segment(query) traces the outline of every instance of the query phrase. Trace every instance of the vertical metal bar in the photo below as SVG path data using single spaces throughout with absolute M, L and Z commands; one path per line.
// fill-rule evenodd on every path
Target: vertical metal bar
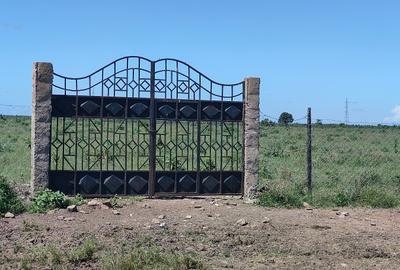
M 128 159 L 128 145 L 127 147 L 128 141 L 128 105 L 129 107 L 128 98 L 128 80 L 129 72 L 128 74 L 129 64 L 129 58 L 127 58 L 126 67 L 126 91 L 125 110 L 125 155 L 124 182 L 124 195 L 128 194 L 127 193 L 127 179 Z
M 65 116 L 63 116 L 62 119 L 62 152 L 61 169 L 62 170 L 64 170 L 64 166 L 65 150 Z M 64 95 L 66 95 L 66 86 L 67 88 L 66 80 L 68 79 L 64 78 Z M 75 106 L 75 110 L 77 110 L 79 109 Z M 78 104 L 74 104 L 76 105 Z
M 164 87 L 164 97 L 166 97 L 168 86 L 167 88 L 168 82 L 167 84 L 168 78 L 168 65 L 167 60 L 164 60 L 164 78 L 165 82 Z
M 53 169 L 58 170 L 59 168 L 58 169 L 59 161 L 59 148 L 57 148 L 56 151 L 55 168 L 53 168 Z M 59 132 L 59 117 L 56 117 L 56 130 L 55 139 L 58 140 Z M 50 160 L 50 166 L 51 164 L 51 158 Z M 52 167 L 51 165 L 50 169 L 52 169 Z M 52 145 L 51 147 L 53 147 Z
M 223 148 L 224 128 L 225 122 L 224 124 L 223 117 L 223 113 L 224 89 L 224 85 L 222 85 L 221 88 L 221 98 L 220 115 L 219 124 L 221 128 L 220 129 L 220 150 L 219 148 L 220 156 L 220 192 L 222 195 L 223 189 Z M 218 125 L 218 122 L 216 122 L 216 125 Z M 216 135 L 218 134 L 216 131 Z
M 116 62 L 114 62 L 113 65 L 113 74 L 114 72 L 113 79 L 113 95 L 115 98 L 116 94 Z
M 311 108 L 308 108 L 307 119 L 307 183 L 308 191 L 311 195 L 312 191 L 312 134 L 311 115 Z
M 91 83 L 91 77 L 90 75 L 88 79 L 89 81 L 89 96 L 93 95 L 92 94 Z
M 149 157 L 149 176 L 148 189 L 149 196 L 153 196 L 155 192 L 156 173 L 155 169 L 156 169 L 156 126 L 155 103 L 155 62 L 153 61 L 151 62 L 150 95 L 150 125 L 149 134 L 150 138 Z
M 236 123 L 232 122 L 230 124 L 230 129 L 229 131 L 231 139 L 231 143 L 230 156 L 230 170 L 232 170 L 233 172 L 234 168 L 233 158 L 234 156 L 234 128 L 235 130 L 234 124 Z
M 107 156 L 106 158 L 104 155 L 103 148 L 103 107 L 104 83 L 104 69 L 102 69 L 101 73 L 102 77 L 101 82 L 101 97 L 100 116 L 100 124 L 101 128 L 100 133 L 100 168 L 99 177 L 100 181 L 102 179 L 103 163 L 103 158 L 105 157 L 106 159 L 104 160 L 107 160 Z M 102 193 L 102 186 L 100 183 L 100 187 L 99 191 L 101 195 Z
M 115 141 L 116 141 L 115 137 L 116 131 L 116 127 L 115 122 L 116 124 L 116 119 L 114 118 L 112 119 L 113 123 L 112 138 L 112 170 L 115 171 L 115 161 L 116 157 L 115 146 Z
M 88 123 L 88 132 L 87 149 L 87 153 L 88 169 L 90 166 L 90 147 L 91 143 L 90 142 L 91 138 L 90 133 L 91 120 L 89 118 Z M 91 96 L 91 76 L 89 76 L 89 96 Z M 95 156 L 95 163 L 97 162 Z M 95 152 L 95 148 L 93 147 L 94 152 Z M 94 125 L 93 125 L 94 127 L 96 126 Z
M 231 159 L 231 166 L 230 170 L 235 170 L 234 167 L 234 141 L 235 127 L 235 123 L 233 122 L 231 122 L 231 131 L 230 129 L 231 135 L 231 151 L 230 155 Z M 231 99 L 229 100 L 233 101 L 233 95 L 234 91 L 233 90 L 233 86 L 231 86 Z
M 178 161 L 179 163 L 178 154 L 179 129 L 178 120 L 178 100 L 179 94 L 178 96 L 179 74 L 179 65 L 177 61 L 176 62 L 176 86 L 175 109 L 175 175 L 174 180 L 175 178 L 174 192 L 177 193 L 177 187 L 178 183 L 177 179 L 178 169 Z M 170 123 L 172 126 L 172 121 Z M 172 131 L 171 134 L 169 135 L 172 135 Z
M 190 152 L 193 152 L 192 147 L 187 147 L 186 150 L 186 171 L 189 171 L 189 165 L 191 162 L 192 166 L 192 172 L 193 170 L 193 159 L 191 159 L 190 156 Z M 192 138 L 194 134 L 189 132 L 192 126 L 193 128 L 193 124 L 191 121 L 187 121 L 186 140 L 186 145 L 188 145 L 191 143 L 190 138 Z M 190 75 L 190 67 L 188 66 L 187 65 L 188 69 L 188 83 L 187 87 L 188 95 L 187 99 L 190 100 L 190 94 L 191 90 L 190 85 L 191 80 Z M 193 154 L 192 157 L 193 158 Z
M 196 159 L 196 193 L 200 194 L 201 192 L 201 177 L 200 173 L 201 157 L 200 149 L 201 135 L 201 98 L 200 100 L 201 94 L 201 76 L 199 73 L 199 99 L 197 102 L 197 138 Z
M 141 80 L 140 82 L 141 78 L 141 58 L 139 58 L 138 61 L 138 74 L 137 87 L 138 85 L 137 89 L 137 93 L 138 93 L 137 97 L 140 98 L 141 86 Z
M 109 133 L 110 123 L 109 119 L 104 117 L 104 114 L 102 119 L 105 119 L 106 121 L 106 141 L 109 142 L 110 142 Z M 111 147 L 108 144 L 108 149 L 106 150 L 107 152 L 107 156 L 105 162 L 106 160 L 106 171 L 110 170 L 109 169 L 109 161 L 111 153 L 110 152 Z M 103 101 L 104 103 L 104 99 L 103 97 Z
M 82 148 L 81 151 L 81 170 L 89 170 L 90 168 L 89 162 L 88 161 L 87 168 L 84 168 L 84 148 Z M 85 138 L 85 118 L 82 118 L 82 136 L 80 136 L 79 140 L 84 140 Z M 88 137 L 90 138 L 90 119 L 88 125 L 89 127 L 87 128 L 88 130 Z M 80 145 L 79 148 L 81 148 Z
M 136 150 L 136 169 L 139 170 L 140 170 L 142 166 L 141 167 L 140 160 L 140 149 L 139 144 L 141 136 L 141 129 L 140 131 L 141 120 L 139 119 L 133 121 L 137 122 L 136 123 L 137 131 L 137 139 L 135 148 Z M 134 126 L 132 123 L 132 136 L 134 135 L 133 130 Z M 144 121 L 147 123 L 147 120 L 142 120 Z
M 174 192 L 177 193 L 178 189 L 177 190 L 178 182 L 177 178 L 178 172 L 178 165 L 180 168 L 181 164 L 177 164 L 181 161 L 180 160 L 178 157 L 178 145 L 180 138 L 182 141 L 183 137 L 179 138 L 179 128 L 180 130 L 178 119 L 178 99 L 176 99 L 175 102 L 175 145 L 175 178 Z M 171 127 L 173 122 L 174 121 L 170 121 Z M 171 131 L 171 135 L 173 135 L 172 133 Z
M 75 100 L 76 104 L 75 119 L 75 149 L 74 172 L 74 195 L 76 195 L 77 191 L 77 157 L 78 159 L 77 147 L 78 141 L 77 143 L 78 129 L 78 81 L 76 78 L 75 80 L 76 95 Z
M 50 171 L 52 167 L 52 154 L 53 144 L 52 146 L 53 138 L 53 117 L 50 113 L 50 136 L 49 134 L 50 142 L 49 141 L 50 148 L 48 152 L 49 154 L 49 159 L 48 170 L 47 168 L 49 175 L 49 186 L 51 189 L 50 183 L 51 185 L 51 180 Z M 56 125 L 57 131 L 58 134 L 58 116 L 57 119 Z M 56 158 L 58 154 L 58 148 L 56 152 Z M 51 97 L 49 98 L 52 98 L 52 93 L 51 91 Z

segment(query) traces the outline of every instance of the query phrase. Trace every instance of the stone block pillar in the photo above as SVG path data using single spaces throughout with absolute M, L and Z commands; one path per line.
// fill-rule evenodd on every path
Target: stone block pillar
M 259 140 L 259 121 L 260 115 L 259 104 L 260 78 L 249 77 L 245 79 L 244 118 L 244 188 L 244 199 L 251 202 L 256 198 L 256 194 L 258 181 Z
M 51 126 L 51 99 L 53 76 L 53 67 L 51 63 L 35 62 L 33 65 L 32 92 L 32 106 L 31 129 L 31 190 L 34 193 L 41 189 L 48 187 L 50 162 L 50 146 L 51 140 L 50 136 Z

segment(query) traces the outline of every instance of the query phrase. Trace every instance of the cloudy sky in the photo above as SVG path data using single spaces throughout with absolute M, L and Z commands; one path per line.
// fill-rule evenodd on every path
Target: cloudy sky
M 20 110 L 29 111 L 31 95 L 31 68 L 34 61 L 52 61 L 57 73 L 73 76 L 85 75 L 119 57 L 127 55 L 140 55 L 154 59 L 169 57 L 177 58 L 189 63 L 214 79 L 223 82 L 237 82 L 248 76 L 260 76 L 262 80 L 262 93 L 261 108 L 264 114 L 277 118 L 282 111 L 292 112 L 295 118 L 304 117 L 308 106 L 312 106 L 314 118 L 344 121 L 345 101 L 348 97 L 350 122 L 400 122 L 400 0 L 346 0 L 324 1 L 319 0 L 231 1 L 99 1 L 25 1 L 15 0 L 0 2 L 0 105 L 0 113 L 14 113 Z M 23 105 L 20 107 L 12 107 L 3 105 Z

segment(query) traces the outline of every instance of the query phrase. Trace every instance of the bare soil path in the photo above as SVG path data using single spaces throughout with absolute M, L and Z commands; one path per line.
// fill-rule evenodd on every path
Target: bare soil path
M 217 198 L 162 200 L 158 199 L 129 203 L 117 209 L 118 213 L 100 206 L 93 207 L 86 205 L 79 206 L 78 210 L 84 212 L 69 212 L 65 209 L 53 211 L 47 214 L 23 214 L 13 219 L 0 219 L 0 269 L 20 269 L 22 261 L 34 247 L 54 245 L 63 251 L 76 246 L 89 236 L 94 236 L 101 245 L 101 250 L 97 251 L 93 260 L 74 266 L 74 269 L 101 269 L 101 257 L 107 254 L 112 254 L 121 244 L 139 241 L 151 241 L 164 250 L 193 253 L 211 269 L 396 269 L 400 269 L 400 214 L 398 209 L 387 210 L 379 209 L 316 209 L 312 210 L 300 209 L 271 209 L 245 204 L 240 199 L 223 197 Z

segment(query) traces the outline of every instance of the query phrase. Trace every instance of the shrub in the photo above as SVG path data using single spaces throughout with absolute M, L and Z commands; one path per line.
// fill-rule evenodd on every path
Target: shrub
M 365 189 L 378 184 L 382 181 L 378 173 L 368 170 L 363 172 L 362 172 L 360 176 L 359 177 L 354 179 L 354 189 L 353 196 L 356 200 L 357 199 L 361 196 L 362 193 Z
M 78 194 L 73 197 L 68 199 L 67 200 L 67 204 L 70 205 L 77 205 L 77 206 L 81 205 L 85 203 L 85 199 L 83 198 L 81 194 Z
M 264 190 L 261 194 L 258 199 L 258 204 L 262 206 L 273 207 L 280 207 L 295 208 L 302 207 L 304 197 L 305 197 L 303 192 L 298 185 L 289 184 L 287 185 L 282 185 L 282 183 L 274 183 L 276 184 L 271 184 L 263 189 Z
M 64 208 L 68 206 L 69 202 L 63 193 L 58 191 L 56 192 L 46 189 L 47 190 L 40 191 L 38 192 L 33 200 L 33 203 L 29 206 L 29 211 L 33 213 L 44 213 L 52 209 L 59 208 Z
M 15 214 L 17 214 L 23 212 L 25 208 L 22 202 L 15 191 L 12 188 L 5 178 L 6 177 L 0 176 L 0 214 L 3 214 L 7 212 L 11 212 Z
M 334 202 L 336 206 L 342 207 L 350 205 L 353 201 L 352 195 L 351 197 L 350 195 L 343 193 L 345 192 L 338 192 L 335 197 Z
M 374 188 L 370 188 L 363 190 L 360 195 L 359 202 L 359 203 L 364 206 L 368 206 L 376 208 L 391 208 L 396 207 L 398 206 L 400 202 L 399 197 L 398 197 L 391 193 L 387 191 L 381 189 Z

